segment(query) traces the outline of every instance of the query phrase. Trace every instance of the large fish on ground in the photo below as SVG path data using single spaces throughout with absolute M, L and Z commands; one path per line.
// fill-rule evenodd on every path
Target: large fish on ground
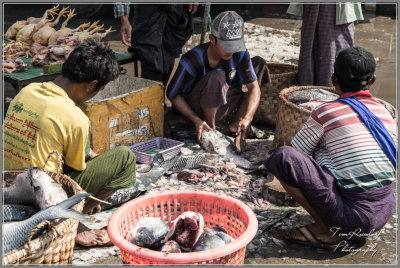
M 73 218 L 84 221 L 88 221 L 91 219 L 89 217 L 81 214 L 70 208 L 75 205 L 91 194 L 85 193 L 81 193 L 76 195 L 75 195 L 57 205 L 48 207 L 47 209 L 40 211 L 28 219 L 23 221 L 7 223 L 3 224 L 3 245 L 4 253 L 6 253 L 18 248 L 19 248 L 25 244 L 31 231 L 40 223 L 45 220 L 52 220 L 58 218 Z
M 226 138 L 224 134 L 215 129 L 212 129 L 208 131 L 204 130 L 201 136 L 201 144 L 205 150 L 211 153 L 216 153 L 221 156 L 225 157 L 229 159 L 238 166 L 247 169 L 254 167 L 252 163 L 246 159 L 235 153 L 230 141 Z
M 4 204 L 3 207 L 3 218 L 4 222 L 17 221 L 21 221 L 27 219 L 39 211 L 35 208 L 31 206 L 20 205 L 16 204 Z
M 159 249 L 161 246 L 161 241 L 169 231 L 169 228 L 167 224 L 163 222 L 160 218 L 152 217 L 147 217 L 141 219 L 131 227 L 131 229 L 126 233 L 125 239 L 134 244 L 141 247 L 152 249 Z

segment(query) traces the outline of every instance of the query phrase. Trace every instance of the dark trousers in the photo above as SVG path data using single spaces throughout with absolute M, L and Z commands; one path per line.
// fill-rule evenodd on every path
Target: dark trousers
M 341 228 L 340 232 L 345 233 L 354 232 L 360 228 L 363 234 L 376 231 L 380 229 L 385 225 L 392 215 L 395 209 L 395 200 L 392 184 L 384 186 L 378 189 L 364 192 L 356 192 L 348 190 L 343 190 L 336 186 L 335 179 L 329 171 L 321 166 L 307 154 L 295 148 L 287 146 L 282 146 L 275 151 L 270 157 L 265 164 L 268 170 L 279 180 L 288 185 L 299 189 L 324 222 L 328 228 Z
M 132 27 L 132 34 L 131 38 L 132 46 L 129 51 L 134 51 L 138 55 L 141 62 L 142 77 L 153 80 L 162 81 L 164 77 L 168 72 L 174 63 L 175 58 L 179 56 L 181 49 L 192 34 L 193 30 L 192 16 L 188 11 L 187 5 L 183 4 L 136 4 L 134 7 L 134 13 Z
M 204 118 L 203 111 L 205 109 L 219 107 L 216 116 L 216 122 L 223 120 L 228 115 L 232 115 L 238 108 L 242 99 L 243 93 L 247 91 L 247 86 L 237 83 L 236 83 L 229 86 L 226 81 L 225 71 L 220 70 L 213 70 L 205 75 L 202 79 L 198 81 L 192 90 L 188 102 L 193 110 L 199 117 Z M 270 81 L 267 65 L 263 58 L 256 56 L 251 59 L 258 83 L 261 87 L 262 84 Z

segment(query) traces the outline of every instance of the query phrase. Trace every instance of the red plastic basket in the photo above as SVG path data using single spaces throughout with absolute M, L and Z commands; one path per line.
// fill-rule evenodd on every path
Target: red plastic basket
M 150 150 L 158 150 L 158 154 L 159 153 L 163 155 L 164 159 L 168 159 L 179 154 L 180 150 L 184 143 L 179 141 L 172 140 L 167 138 L 158 137 L 143 142 L 137 143 L 129 147 L 135 153 L 137 162 L 143 164 L 151 164 L 154 155 L 149 154 L 145 153 Z
M 236 199 L 223 195 L 200 191 L 165 191 L 144 196 L 130 201 L 119 208 L 112 215 L 108 224 L 108 233 L 111 240 L 121 251 L 122 262 L 126 264 L 244 264 L 245 253 L 247 244 L 254 238 L 258 228 L 258 223 L 254 212 L 242 202 Z M 205 222 L 205 227 L 211 227 L 218 225 L 224 228 L 235 240 L 225 246 L 209 250 L 199 252 L 179 253 L 169 253 L 161 252 L 139 247 L 127 241 L 124 238 L 130 226 L 143 217 L 158 217 L 164 220 L 171 227 L 171 223 L 177 216 L 186 211 L 194 211 L 202 214 Z

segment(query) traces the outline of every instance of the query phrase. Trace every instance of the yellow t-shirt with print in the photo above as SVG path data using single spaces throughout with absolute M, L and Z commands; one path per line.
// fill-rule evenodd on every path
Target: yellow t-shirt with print
M 24 169 L 30 166 L 43 168 L 45 162 L 47 158 L 52 151 L 57 151 L 63 155 L 65 164 L 77 170 L 83 170 L 86 168 L 85 159 L 85 147 L 88 141 L 89 121 L 88 117 L 75 104 L 68 96 L 64 90 L 52 82 L 45 82 L 43 83 L 32 83 L 22 89 L 11 102 L 4 121 L 3 128 L 3 149 L 4 169 Z M 57 159 L 57 155 L 52 155 L 46 166 L 46 170 L 57 172 L 58 168 Z

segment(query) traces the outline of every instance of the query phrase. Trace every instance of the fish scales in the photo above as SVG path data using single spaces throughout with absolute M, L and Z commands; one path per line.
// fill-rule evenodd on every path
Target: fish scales
M 338 99 L 339 95 L 320 88 L 315 88 L 311 89 L 307 89 L 295 91 L 288 94 L 288 100 L 295 104 L 305 103 L 314 100 L 332 101 Z
M 45 220 L 52 220 L 58 218 L 74 218 L 79 220 L 86 221 L 91 219 L 87 216 L 79 213 L 69 208 L 72 207 L 91 194 L 85 193 L 81 193 L 76 195 L 75 195 L 57 205 L 49 207 L 44 210 L 42 210 L 35 214 L 31 217 L 25 220 L 17 222 L 11 222 L 3 224 L 3 245 L 4 253 L 6 253 L 18 248 L 19 248 L 25 244 L 31 231 L 40 223 Z
M 30 217 L 35 214 L 38 210 L 32 206 L 28 206 L 15 204 L 9 205 L 11 204 L 4 204 L 3 207 L 3 214 L 4 218 L 2 219 L 6 222 L 15 221 L 21 221 L 26 219 Z

